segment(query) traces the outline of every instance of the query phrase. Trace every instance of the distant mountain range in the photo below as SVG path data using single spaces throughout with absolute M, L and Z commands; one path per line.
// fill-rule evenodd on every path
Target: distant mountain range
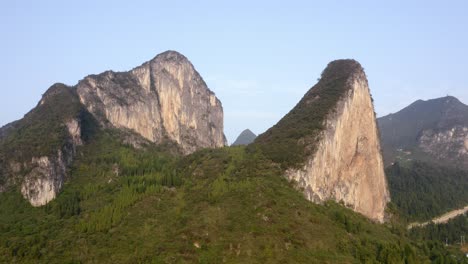
M 243 145 L 247 145 L 253 142 L 256 138 L 257 137 L 251 130 L 247 129 L 241 132 L 241 133 L 234 142 L 231 146 Z
M 448 96 L 425 101 L 418 100 L 396 113 L 385 116 L 378 119 L 385 164 L 388 165 L 396 161 L 403 161 L 420 160 L 438 163 L 446 165 L 468 168 L 468 106 L 459 101 L 456 97 Z

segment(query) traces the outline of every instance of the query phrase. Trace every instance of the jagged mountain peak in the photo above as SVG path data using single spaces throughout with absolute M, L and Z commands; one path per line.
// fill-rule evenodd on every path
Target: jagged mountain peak
M 112 130 L 118 133 L 128 135 L 121 140 L 138 148 L 142 142 L 169 146 L 177 152 L 183 154 L 189 154 L 199 149 L 222 147 L 227 143 L 223 131 L 223 110 L 221 104 L 186 57 L 176 51 L 167 51 L 157 56 L 152 60 L 132 70 L 125 72 L 108 71 L 94 75 L 89 75 L 72 87 L 59 83 L 52 85 L 44 94 L 38 105 L 22 119 L 0 129 L 0 186 L 0 191 L 20 184 L 22 194 L 34 206 L 44 205 L 56 197 L 68 175 L 68 168 L 73 163 L 78 145 L 86 144 L 89 138 L 98 130 Z
M 379 221 L 384 221 L 384 213 L 389 197 L 384 171 L 374 110 L 366 76 L 362 67 L 356 60 L 335 60 L 327 65 L 318 83 L 311 88 L 294 108 L 273 127 L 256 139 L 255 144 L 263 150 L 265 154 L 284 168 L 289 179 L 297 182 L 307 199 L 316 202 L 322 202 L 330 199 L 342 202 L 370 218 Z
M 158 55 L 153 59 L 128 72 L 114 73 L 103 76 L 89 76 L 77 85 L 77 91 L 81 101 L 85 106 L 102 124 L 109 123 L 115 127 L 121 127 L 133 130 L 149 141 L 158 143 L 168 139 L 180 145 L 183 153 L 190 153 L 200 148 L 224 146 L 226 142 L 223 132 L 223 117 L 222 106 L 219 100 L 208 87 L 194 67 L 185 56 L 175 51 L 167 51 Z

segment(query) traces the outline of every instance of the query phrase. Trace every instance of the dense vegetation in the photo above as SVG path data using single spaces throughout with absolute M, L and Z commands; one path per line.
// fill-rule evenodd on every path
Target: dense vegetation
M 319 132 L 323 130 L 326 117 L 335 107 L 340 98 L 348 91 L 350 87 L 346 82 L 352 74 L 357 71 L 363 71 L 358 62 L 351 60 L 338 60 L 330 63 L 323 72 L 320 80 L 313 88 L 309 90 L 297 105 L 284 117 L 274 126 L 258 137 L 255 142 L 267 157 L 279 164 L 284 168 L 298 166 L 304 162 L 305 158 L 315 151 L 314 146 L 318 139 Z
M 34 156 L 41 156 L 53 154 L 62 147 L 68 134 L 65 122 L 84 114 L 81 109 L 81 105 L 73 89 L 62 84 L 55 84 L 44 94 L 40 104 L 35 108 L 25 115 L 23 119 L 15 123 L 14 128 L 6 137 L 0 140 L 0 155 L 5 161 L 7 157 L 22 160 L 29 160 Z
M 424 240 L 429 240 L 438 241 L 452 245 L 460 245 L 461 237 L 464 236 L 465 238 L 465 244 L 468 233 L 468 218 L 466 215 L 462 215 L 448 221 L 446 224 L 430 224 L 424 227 L 415 227 L 411 229 L 410 236 L 415 239 Z
M 463 207 L 468 203 L 468 172 L 448 167 L 443 167 L 436 165 L 417 161 L 406 163 L 397 163 L 387 168 L 386 171 L 392 201 L 399 209 L 403 217 L 411 221 L 423 221 L 427 220 L 451 210 Z
M 109 263 L 182 263 L 186 262 L 213 263 L 227 262 L 232 263 L 422 263 L 432 261 L 436 263 L 454 263 L 456 258 L 439 243 L 412 242 L 405 235 L 404 229 L 374 224 L 364 217 L 338 204 L 316 205 L 307 201 L 281 176 L 280 169 L 259 151 L 237 147 L 201 151 L 184 158 L 178 158 L 154 149 L 137 150 L 117 142 L 111 133 L 102 133 L 91 142 L 79 150 L 78 158 L 71 171 L 72 177 L 56 200 L 41 208 L 33 208 L 16 192 L 0 193 L 0 262 L 45 263 L 82 263 L 86 262 Z

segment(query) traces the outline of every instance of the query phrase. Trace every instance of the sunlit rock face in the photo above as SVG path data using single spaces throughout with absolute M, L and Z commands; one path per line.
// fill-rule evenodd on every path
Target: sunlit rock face
M 223 111 L 221 103 L 209 89 L 206 84 L 190 62 L 182 55 L 173 51 L 167 51 L 157 56 L 152 60 L 128 72 L 105 72 L 99 75 L 88 76 L 77 85 L 77 92 L 81 101 L 90 113 L 103 124 L 109 124 L 118 128 L 129 128 L 152 142 L 159 143 L 167 139 L 177 143 L 185 154 L 191 153 L 198 149 L 222 147 L 227 143 L 223 131 Z
M 42 206 L 53 200 L 61 189 L 66 173 L 66 165 L 63 159 L 63 155 L 60 151 L 57 156 L 58 157 L 50 158 L 46 156 L 32 159 L 31 164 L 33 168 L 24 178 L 21 187 L 21 192 L 24 198 L 28 200 L 32 206 Z
M 286 174 L 289 179 L 296 181 L 308 200 L 320 203 L 327 200 L 334 200 L 343 203 L 354 210 L 376 221 L 383 222 L 385 208 L 390 199 L 384 169 L 375 114 L 366 76 L 360 64 L 347 78 L 346 84 L 349 88 L 326 118 L 325 128 L 320 134 L 315 153 L 308 157 L 303 167 L 299 169 L 287 169 Z

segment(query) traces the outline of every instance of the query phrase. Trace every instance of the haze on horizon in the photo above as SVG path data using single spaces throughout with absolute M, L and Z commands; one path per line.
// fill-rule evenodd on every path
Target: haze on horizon
M 328 62 L 342 58 L 355 58 L 366 69 L 378 116 L 397 111 L 414 101 L 452 95 L 464 102 L 468 102 L 468 80 L 465 76 L 468 65 L 467 3 L 463 1 L 393 1 L 389 3 L 378 3 L 371 1 L 312 3 L 308 1 L 291 1 L 286 5 L 281 1 L 237 1 L 233 3 L 221 3 L 215 1 L 82 1 L 74 3 L 59 1 L 5 1 L 0 4 L 0 31 L 3 40 L 0 44 L 0 76 L 3 81 L 0 100 L 0 126 L 20 118 L 35 106 L 46 89 L 56 82 L 73 85 L 87 75 L 99 73 L 108 70 L 125 71 L 137 66 L 166 50 L 177 50 L 189 59 L 223 104 L 225 116 L 225 132 L 230 144 L 245 127 L 258 134 L 272 126 L 295 105 L 308 89 L 313 86 Z

